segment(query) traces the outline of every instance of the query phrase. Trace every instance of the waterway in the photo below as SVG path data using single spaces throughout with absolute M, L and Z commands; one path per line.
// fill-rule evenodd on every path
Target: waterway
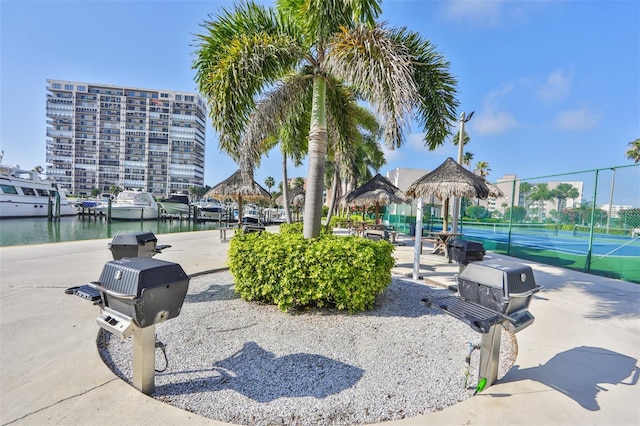
M 109 224 L 103 219 L 98 220 L 78 217 L 64 217 L 57 221 L 50 222 L 45 218 L 5 219 L 0 221 L 0 247 L 70 241 L 110 238 L 119 233 L 127 232 L 150 231 L 157 236 L 168 233 L 187 232 L 218 229 L 221 225 L 217 222 L 193 222 L 176 220 L 170 221 L 161 220 L 145 221 L 113 221 Z M 160 244 L 162 238 L 158 238 Z

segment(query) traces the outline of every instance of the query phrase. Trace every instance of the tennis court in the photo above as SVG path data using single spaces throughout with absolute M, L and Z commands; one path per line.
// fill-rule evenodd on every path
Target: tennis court
M 591 253 L 589 257 L 589 247 L 590 235 L 588 230 L 578 230 L 572 231 L 556 230 L 552 227 L 541 225 L 517 225 L 511 227 L 511 235 L 509 235 L 509 228 L 507 224 L 486 225 L 464 224 L 462 230 L 464 239 L 481 241 L 487 250 L 572 269 L 640 283 L 640 238 L 637 236 L 609 234 L 594 231 L 591 247 Z

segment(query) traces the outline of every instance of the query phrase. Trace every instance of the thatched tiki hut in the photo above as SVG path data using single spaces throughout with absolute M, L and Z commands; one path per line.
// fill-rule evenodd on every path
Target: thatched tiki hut
M 231 198 L 237 200 L 238 206 L 238 215 L 239 223 L 242 219 L 243 211 L 242 203 L 243 199 L 249 200 L 268 199 L 272 198 L 269 192 L 253 180 L 252 176 L 245 174 L 238 170 L 229 177 L 212 188 L 205 194 L 205 198 L 209 197 L 219 199 Z
M 411 184 L 406 191 L 407 195 L 414 198 L 424 198 L 433 195 L 444 201 L 443 230 L 446 232 L 448 228 L 448 213 L 449 199 L 452 197 L 467 197 L 484 199 L 488 197 L 490 191 L 483 178 L 467 170 L 449 157 L 439 167 L 423 176 Z
M 384 206 L 393 203 L 405 203 L 405 195 L 400 189 L 395 186 L 387 179 L 378 173 L 370 180 L 358 188 L 349 193 L 345 198 L 345 203 L 349 205 L 362 206 L 366 206 L 375 205 L 375 215 L 376 225 L 378 222 L 380 205 Z M 363 209 L 363 221 L 364 219 L 364 207 Z

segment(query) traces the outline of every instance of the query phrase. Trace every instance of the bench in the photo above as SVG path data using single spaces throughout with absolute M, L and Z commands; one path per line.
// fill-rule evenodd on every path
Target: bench
M 229 230 L 233 230 L 235 228 L 231 227 L 222 227 L 220 228 L 219 229 L 221 242 L 227 242 L 226 232 Z

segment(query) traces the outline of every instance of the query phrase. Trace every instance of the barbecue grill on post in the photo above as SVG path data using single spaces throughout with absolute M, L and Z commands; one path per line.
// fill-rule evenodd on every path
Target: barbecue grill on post
M 460 266 L 459 271 L 460 272 L 471 262 L 478 261 L 482 261 L 486 252 L 481 242 L 470 241 L 466 240 L 460 240 L 459 239 L 448 241 L 447 248 L 449 263 L 453 261 L 457 262 Z
M 147 257 L 134 257 L 110 261 L 105 265 L 98 282 L 91 282 L 90 286 L 100 291 L 102 302 L 102 310 L 96 321 L 101 328 L 122 338 L 134 336 L 133 358 L 133 386 L 148 395 L 154 393 L 155 357 L 155 324 L 171 319 L 179 315 L 188 289 L 189 278 L 180 265 Z
M 495 259 L 486 261 L 469 263 L 457 278 L 459 296 L 448 295 L 441 297 L 428 298 L 421 300 L 428 306 L 433 306 L 464 322 L 476 331 L 482 333 L 480 352 L 479 381 L 479 390 L 491 386 L 497 379 L 501 330 L 503 326 L 511 332 L 516 333 L 533 324 L 534 318 L 528 309 L 533 294 L 541 290 L 534 280 L 533 271 L 529 266 L 509 261 Z M 480 387 L 480 381 L 485 383 Z
M 151 231 L 143 232 L 134 232 L 118 234 L 113 237 L 112 241 L 109 245 L 114 261 L 126 257 L 130 258 L 137 257 L 152 257 L 156 254 L 160 253 L 163 249 L 171 247 L 170 245 L 157 245 L 157 238 Z

